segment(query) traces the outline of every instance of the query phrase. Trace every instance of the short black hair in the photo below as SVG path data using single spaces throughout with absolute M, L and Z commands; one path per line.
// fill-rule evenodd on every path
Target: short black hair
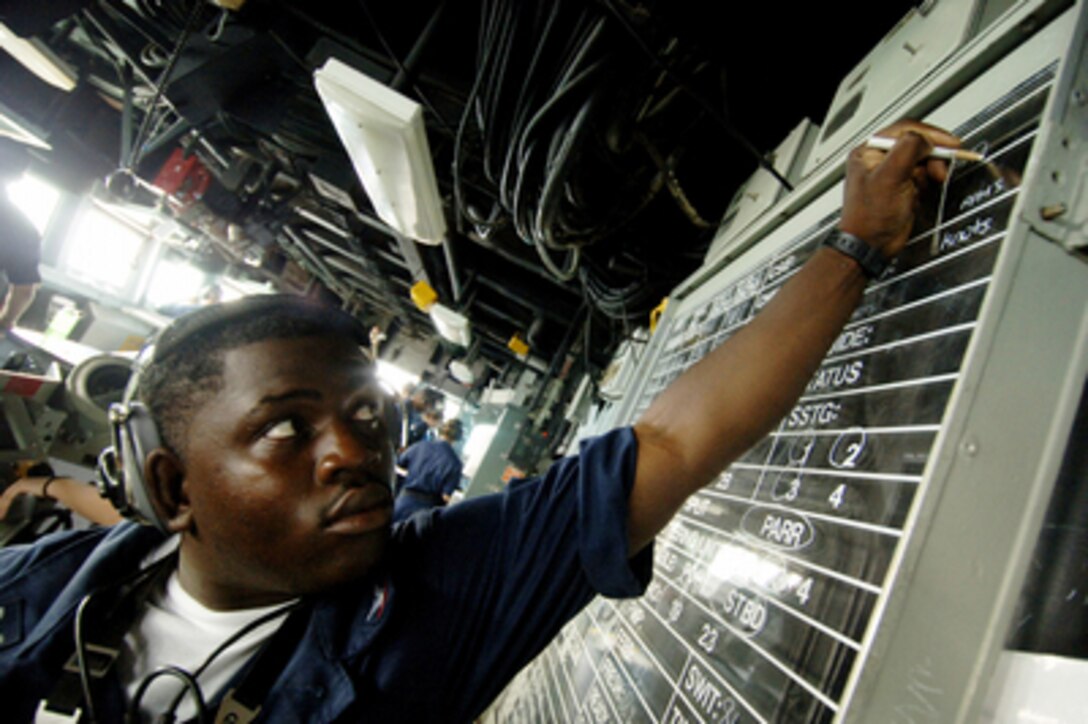
M 418 398 L 422 403 L 424 411 L 438 411 L 443 407 L 444 399 L 444 395 L 439 390 L 424 384 L 419 384 L 414 389 L 411 396 L 413 398 Z
M 368 333 L 360 322 L 342 310 L 295 295 L 279 294 L 246 297 L 235 301 L 205 306 L 179 318 L 162 330 L 151 343 L 150 362 L 136 374 L 135 397 L 147 406 L 157 426 L 164 445 L 184 458 L 183 444 L 194 413 L 222 389 L 224 356 L 227 351 L 249 344 L 271 339 L 285 339 L 316 335 L 345 337 L 365 346 Z
M 463 433 L 463 424 L 459 418 L 454 418 L 444 422 L 440 428 L 439 434 L 451 442 L 455 443 L 461 440 Z

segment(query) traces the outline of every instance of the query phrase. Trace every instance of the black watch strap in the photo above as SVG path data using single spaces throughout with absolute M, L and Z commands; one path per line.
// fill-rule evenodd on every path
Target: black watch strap
M 826 235 L 821 244 L 832 248 L 856 261 L 866 276 L 870 278 L 877 278 L 884 272 L 888 265 L 887 261 L 880 250 L 870 245 L 860 238 L 852 234 L 834 229 Z

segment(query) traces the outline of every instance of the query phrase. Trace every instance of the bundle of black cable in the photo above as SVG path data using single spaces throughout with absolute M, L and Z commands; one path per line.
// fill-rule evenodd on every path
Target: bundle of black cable
M 514 0 L 484 0 L 475 82 L 458 129 L 454 158 L 455 207 L 460 228 L 466 219 L 480 234 L 493 235 L 507 226 L 536 249 L 545 267 L 561 282 L 578 284 L 595 306 L 610 317 L 644 317 L 666 292 L 698 263 L 714 224 L 700 215 L 680 185 L 678 169 L 695 127 L 705 121 L 703 112 L 680 87 L 678 77 L 692 83 L 713 72 L 698 56 L 655 28 L 649 16 L 619 19 L 613 2 L 597 4 L 576 0 L 525 3 Z M 717 208 L 709 217 L 716 220 L 724 208 Z

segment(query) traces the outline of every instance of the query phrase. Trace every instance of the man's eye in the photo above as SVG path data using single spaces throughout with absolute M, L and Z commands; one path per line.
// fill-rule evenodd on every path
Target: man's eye
M 297 436 L 299 432 L 298 427 L 293 420 L 287 419 L 279 422 L 268 428 L 264 434 L 266 438 L 274 440 L 282 440 L 291 438 Z
M 365 423 L 372 427 L 376 427 L 379 424 L 381 411 L 379 405 L 374 403 L 364 403 L 357 408 L 353 416 L 355 421 Z

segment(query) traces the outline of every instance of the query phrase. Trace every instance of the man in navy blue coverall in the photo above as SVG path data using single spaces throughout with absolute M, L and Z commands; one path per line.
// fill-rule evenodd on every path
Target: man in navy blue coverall
M 350 331 L 348 322 L 284 301 L 237 303 L 228 329 L 200 329 L 171 354 L 167 346 L 145 374 L 161 373 L 197 343 L 207 348 L 174 387 L 187 393 L 164 404 L 162 389 L 144 391 L 163 442 L 146 453 L 143 468 L 151 500 L 166 531 L 127 522 L 111 528 L 60 534 L 28 547 L 0 550 L 0 696 L 5 721 L 27 722 L 63 679 L 65 662 L 81 674 L 70 697 L 100 721 L 119 721 L 126 706 L 141 710 L 144 719 L 174 711 L 188 718 L 235 705 L 251 683 L 261 695 L 239 721 L 471 721 L 594 595 L 637 596 L 649 580 L 653 539 L 685 500 L 755 442 L 788 411 L 862 296 L 867 280 L 856 259 L 824 246 L 793 276 L 755 320 L 668 386 L 636 423 L 584 443 L 578 455 L 556 462 L 540 479 L 513 481 L 505 492 L 422 513 L 391 527 L 393 456 L 390 404 L 366 364 L 367 331 Z M 892 258 L 907 242 L 921 185 L 945 178 L 944 164 L 927 158 L 931 145 L 958 146 L 957 139 L 920 123 L 899 122 L 881 132 L 900 141 L 888 152 L 857 148 L 849 158 L 841 228 Z M 125 625 L 118 654 L 85 661 L 104 632 L 115 618 Z M 139 596 L 118 582 L 142 569 Z
M 398 478 L 401 469 L 405 470 L 403 481 L 398 483 L 393 516 L 394 522 L 399 522 L 418 511 L 446 505 L 461 484 L 463 464 L 453 445 L 461 439 L 462 427 L 460 420 L 455 419 L 444 422 L 439 428 L 438 439 L 420 441 L 410 447 L 397 458 Z

